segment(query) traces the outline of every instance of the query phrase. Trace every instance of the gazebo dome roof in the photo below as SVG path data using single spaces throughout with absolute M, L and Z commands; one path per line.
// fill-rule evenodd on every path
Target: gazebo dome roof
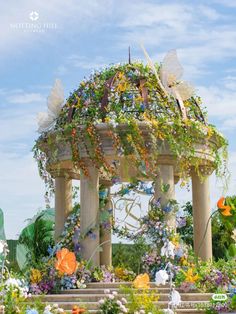
M 45 127 L 34 147 L 34 154 L 38 162 L 41 176 L 48 182 L 48 169 L 54 175 L 55 170 L 58 175 L 59 170 L 69 173 L 71 177 L 76 176 L 81 169 L 85 175 L 89 175 L 88 167 L 93 164 L 100 172 L 103 177 L 109 180 L 117 175 L 126 178 L 127 172 L 127 178 L 144 176 L 150 178 L 156 177 L 158 170 L 158 164 L 174 164 L 178 176 L 184 179 L 189 177 L 192 167 L 200 174 L 203 166 L 207 169 L 216 169 L 218 174 L 224 168 L 227 142 L 223 136 L 219 134 L 215 127 L 207 123 L 205 113 L 201 110 L 199 97 L 193 95 L 184 89 L 188 85 L 171 77 L 173 85 L 165 81 L 158 66 L 154 69 L 139 62 L 115 65 L 93 73 L 88 79 L 84 79 L 76 90 L 71 94 L 62 108 L 60 106 L 54 117 L 46 115 Z M 60 105 L 63 101 L 62 93 L 55 93 L 61 90 L 57 84 L 49 97 L 49 111 L 56 102 Z M 173 92 L 174 87 L 177 91 Z
M 96 123 L 107 122 L 116 124 L 125 122 L 126 120 L 134 119 L 140 121 L 145 120 L 145 115 L 150 115 L 158 121 L 173 122 L 173 120 L 178 120 L 182 121 L 182 115 L 178 101 L 170 94 L 165 94 L 158 84 L 157 80 L 150 67 L 138 62 L 125 64 L 112 65 L 100 71 L 93 72 L 89 78 L 82 81 L 79 86 L 68 98 L 56 122 L 55 128 L 63 128 L 70 123 L 81 125 L 89 123 Z M 200 122 L 206 124 L 204 116 L 200 108 L 198 97 L 192 97 L 184 102 L 187 112 L 187 117 L 191 120 Z

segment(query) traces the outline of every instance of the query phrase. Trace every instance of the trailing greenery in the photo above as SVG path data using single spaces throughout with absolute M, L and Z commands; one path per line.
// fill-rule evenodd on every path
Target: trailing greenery
M 215 168 L 218 175 L 224 174 L 227 143 L 226 139 L 218 133 L 214 126 L 208 124 L 206 114 L 201 108 L 201 101 L 199 97 L 192 97 L 184 102 L 187 112 L 187 120 L 183 118 L 177 102 L 172 96 L 167 97 L 163 92 L 150 68 L 137 62 L 131 64 L 115 65 L 93 73 L 89 78 L 82 81 L 77 89 L 71 94 L 52 128 L 42 134 L 36 142 L 33 151 L 39 167 L 40 174 L 49 188 L 53 188 L 53 183 L 46 167 L 48 162 L 52 163 L 57 162 L 58 150 L 59 145 L 70 144 L 74 166 L 82 169 L 85 174 L 89 175 L 87 165 L 81 155 L 82 150 L 86 152 L 90 160 L 101 172 L 105 173 L 112 179 L 118 174 L 114 161 L 108 162 L 104 154 L 100 135 L 97 125 L 101 123 L 107 123 L 108 135 L 111 139 L 118 156 L 126 156 L 130 163 L 134 163 L 142 175 L 155 176 L 157 172 L 157 158 L 165 140 L 176 159 L 180 177 L 184 179 L 189 176 L 190 167 L 194 167 L 201 176 L 205 175 L 200 166 L 202 162 L 196 151 L 195 143 L 203 143 L 209 149 L 213 159 L 211 166 Z

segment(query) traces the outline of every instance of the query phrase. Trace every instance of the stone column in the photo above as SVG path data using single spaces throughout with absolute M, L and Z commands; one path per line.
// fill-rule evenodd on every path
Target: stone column
M 112 218 L 110 215 L 110 218 L 105 228 L 101 227 L 100 230 L 100 242 L 102 250 L 100 253 L 100 264 L 102 265 L 111 266 L 112 264 Z M 107 201 L 103 210 L 107 212 L 111 209 L 112 209 L 112 205 L 110 191 L 110 187 L 107 187 L 108 192 L 107 197 Z
M 72 180 L 61 176 L 62 177 L 56 177 L 55 180 L 55 239 L 56 241 L 61 234 L 64 228 L 64 224 L 66 220 L 67 217 L 72 210 Z
M 211 259 L 212 259 L 212 244 L 211 225 L 211 221 L 208 223 L 211 213 L 210 203 L 209 186 L 209 176 L 202 182 L 194 170 L 192 173 L 192 191 L 193 213 L 193 218 L 194 240 L 194 251 L 199 257 L 205 261 Z M 208 222 L 207 231 L 206 228 Z
M 173 165 L 160 165 L 159 168 L 159 175 L 157 176 L 154 189 L 155 189 L 154 198 L 156 199 L 161 198 L 160 201 L 162 208 L 164 208 L 170 200 L 175 199 L 175 186 L 174 169 Z M 175 213 L 171 212 L 165 214 L 168 225 L 175 229 L 176 229 L 176 218 Z M 163 191 L 163 187 L 168 185 L 169 187 L 167 191 Z
M 100 243 L 99 230 L 99 179 L 98 171 L 95 167 L 91 166 L 87 168 L 89 172 L 89 177 L 86 177 L 81 170 L 80 185 L 80 215 L 81 233 L 82 237 L 86 236 L 81 242 L 81 251 L 82 257 L 86 260 L 92 259 L 91 260 L 95 266 L 100 266 L 100 258 L 99 247 Z M 88 235 L 89 229 L 91 231 Z

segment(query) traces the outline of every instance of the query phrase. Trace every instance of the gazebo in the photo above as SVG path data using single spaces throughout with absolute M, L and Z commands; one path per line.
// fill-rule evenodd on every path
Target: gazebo
M 59 237 L 63 229 L 65 221 L 72 208 L 72 180 L 80 180 L 80 218 L 82 257 L 87 260 L 91 259 L 95 265 L 111 265 L 111 229 L 103 230 L 99 222 L 99 187 L 101 183 L 108 191 L 108 198 L 105 207 L 101 210 L 107 210 L 111 207 L 110 190 L 118 178 L 120 182 L 129 182 L 132 178 L 154 182 L 155 198 L 159 198 L 163 207 L 171 200 L 175 199 L 175 185 L 180 180 L 185 183 L 191 177 L 194 230 L 194 252 L 204 260 L 212 259 L 212 243 L 210 218 L 211 212 L 209 190 L 209 177 L 216 168 L 218 172 L 221 158 L 220 151 L 227 145 L 224 137 L 218 133 L 216 129 L 207 123 L 206 116 L 201 109 L 199 97 L 191 97 L 183 102 L 185 114 L 178 98 L 164 92 L 150 67 L 135 62 L 122 65 L 115 65 L 94 73 L 91 77 L 82 81 L 78 88 L 71 94 L 53 122 L 47 129 L 43 131 L 36 143 L 36 155 L 40 157 L 41 174 L 47 172 L 55 181 L 55 238 Z M 172 228 L 176 227 L 175 215 L 171 212 L 166 214 L 166 220 Z M 89 230 L 93 230 L 94 237 L 89 236 Z M 102 252 L 97 248 L 102 247 Z

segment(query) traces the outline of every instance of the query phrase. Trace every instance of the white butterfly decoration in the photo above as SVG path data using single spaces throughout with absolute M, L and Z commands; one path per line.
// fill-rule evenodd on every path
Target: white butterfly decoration
M 155 281 L 156 285 L 165 285 L 167 280 L 169 279 L 169 276 L 166 270 L 160 270 L 156 273 L 155 277 Z
M 141 43 L 141 47 L 143 51 L 149 66 L 153 72 L 156 78 L 159 85 L 165 94 L 167 96 L 168 96 L 166 91 L 160 79 L 155 66 L 153 62 L 147 52 L 143 45 Z
M 170 304 L 173 306 L 178 306 L 181 302 L 181 297 L 179 292 L 174 289 L 171 291 L 171 299 Z
M 194 88 L 191 85 L 184 81 L 180 81 L 183 74 L 183 68 L 178 59 L 176 50 L 170 50 L 164 58 L 160 68 L 160 78 L 163 85 L 166 91 L 175 98 L 176 98 L 178 102 L 184 119 L 187 119 L 186 109 L 183 102 L 193 96 L 194 92 Z
M 39 112 L 37 116 L 38 128 L 38 132 L 42 133 L 42 132 L 46 131 L 52 126 L 56 119 L 59 115 L 64 103 L 64 90 L 62 84 L 62 82 L 58 79 L 56 79 L 55 82 L 47 99 L 47 103 L 48 111 L 46 112 Z
M 180 63 L 177 56 L 176 50 L 172 50 L 168 52 L 163 61 L 160 68 L 160 79 L 155 66 L 153 62 L 142 44 L 141 47 L 147 60 L 149 66 L 152 70 L 156 78 L 159 85 L 167 97 L 171 95 L 176 98 L 178 102 L 184 119 L 187 119 L 186 109 L 183 102 L 193 96 L 194 92 L 194 88 L 186 82 L 180 80 L 183 74 L 183 68 Z
M 174 258 L 175 254 L 175 245 L 170 241 L 166 241 L 161 249 L 161 256 L 164 256 L 168 258 Z

